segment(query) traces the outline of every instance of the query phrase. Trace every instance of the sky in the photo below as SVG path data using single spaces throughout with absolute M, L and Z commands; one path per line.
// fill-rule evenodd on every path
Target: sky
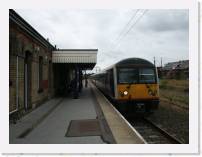
M 134 57 L 143 58 L 153 62 L 155 56 L 156 65 L 161 66 L 161 57 L 163 65 L 170 62 L 189 59 L 189 14 L 188 10 L 143 10 L 139 9 L 135 10 L 102 10 L 98 9 L 92 10 L 39 10 L 32 10 L 16 9 L 15 11 L 37 30 L 44 38 L 49 39 L 50 43 L 57 46 L 57 48 L 64 49 L 98 49 L 97 62 L 97 66 L 103 69 L 125 58 Z

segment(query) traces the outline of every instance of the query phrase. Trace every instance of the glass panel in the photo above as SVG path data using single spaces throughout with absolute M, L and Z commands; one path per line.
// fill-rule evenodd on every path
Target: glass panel
M 154 69 L 148 68 L 141 68 L 139 71 L 139 79 L 140 83 L 155 83 L 155 76 Z
M 120 83 L 137 83 L 138 79 L 138 73 L 137 69 L 127 68 L 121 68 L 120 70 L 119 68 L 118 77 L 119 80 L 117 81 Z

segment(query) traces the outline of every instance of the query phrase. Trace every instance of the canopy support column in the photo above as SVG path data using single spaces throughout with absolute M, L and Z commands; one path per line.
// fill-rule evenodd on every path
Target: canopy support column
M 83 87 L 82 80 L 82 70 L 83 69 L 79 68 L 79 91 L 80 93 Z
M 78 94 L 79 96 L 78 89 L 79 75 L 79 70 L 77 65 L 75 65 L 74 70 L 75 70 L 75 74 L 73 82 L 73 95 L 74 99 L 78 99 Z

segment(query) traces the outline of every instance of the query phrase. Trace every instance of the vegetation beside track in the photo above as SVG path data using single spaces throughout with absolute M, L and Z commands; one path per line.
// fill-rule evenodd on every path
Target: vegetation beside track
M 174 104 L 184 108 L 189 108 L 189 80 L 184 80 L 166 79 L 160 79 L 159 85 L 160 91 L 160 99 L 163 101 L 167 101 L 171 103 L 172 104 Z

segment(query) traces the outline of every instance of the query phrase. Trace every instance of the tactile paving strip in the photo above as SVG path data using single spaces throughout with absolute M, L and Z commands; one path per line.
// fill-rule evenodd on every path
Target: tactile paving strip
M 66 137 L 70 137 L 87 136 L 100 136 L 102 135 L 100 125 L 98 120 L 96 119 L 87 119 L 85 120 L 72 120 L 69 125 L 68 129 L 65 135 Z

